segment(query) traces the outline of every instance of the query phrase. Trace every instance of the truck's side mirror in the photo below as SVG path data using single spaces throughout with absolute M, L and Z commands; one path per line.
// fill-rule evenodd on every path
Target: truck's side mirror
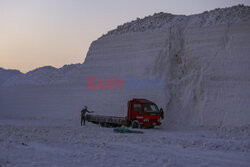
M 164 112 L 162 108 L 160 108 L 160 112 Z
M 162 108 L 160 108 L 160 115 L 163 120 L 164 118 L 164 112 Z

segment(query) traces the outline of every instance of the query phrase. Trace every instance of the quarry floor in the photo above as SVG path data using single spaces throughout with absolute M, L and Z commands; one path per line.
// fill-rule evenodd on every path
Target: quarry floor
M 250 141 L 249 128 L 244 129 L 226 130 L 219 129 L 201 130 L 187 130 L 183 131 L 158 127 L 154 129 L 142 129 L 143 134 L 128 134 L 114 133 L 112 128 L 105 128 L 89 123 L 82 127 L 79 124 L 79 122 L 54 120 L 0 120 L 0 166 L 16 166 L 20 167 L 35 166 L 49 166 L 53 167 L 72 166 L 87 166 L 85 167 L 108 166 L 161 166 L 192 166 L 207 167 L 205 166 L 246 167 L 250 167 Z

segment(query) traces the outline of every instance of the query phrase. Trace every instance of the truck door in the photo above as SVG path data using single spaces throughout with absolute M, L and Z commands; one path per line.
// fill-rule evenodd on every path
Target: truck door
M 128 111 L 127 112 L 127 120 L 130 121 L 131 119 L 131 111 L 132 113 L 131 108 L 131 102 L 130 100 L 127 104 Z
M 133 103 L 133 105 L 131 115 L 131 119 L 137 119 L 138 120 L 143 119 L 142 106 L 141 104 Z

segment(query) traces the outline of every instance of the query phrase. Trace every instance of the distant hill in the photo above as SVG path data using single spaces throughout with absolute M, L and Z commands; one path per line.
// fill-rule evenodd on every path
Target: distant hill
M 14 77 L 20 77 L 24 75 L 24 74 L 17 70 L 9 69 L 5 69 L 0 67 L 0 85 L 1 85 L 6 81 Z
M 1 68 L 0 71 L 0 85 L 5 86 L 11 86 L 30 85 L 42 85 L 60 83 L 60 82 L 67 83 L 71 82 L 69 78 L 69 80 L 67 80 L 67 76 L 73 69 L 77 68 L 82 64 L 72 64 L 70 65 L 65 65 L 62 67 L 57 69 L 57 68 L 50 66 L 46 66 L 38 68 L 28 72 L 25 74 L 22 73 L 17 70 L 6 70 Z

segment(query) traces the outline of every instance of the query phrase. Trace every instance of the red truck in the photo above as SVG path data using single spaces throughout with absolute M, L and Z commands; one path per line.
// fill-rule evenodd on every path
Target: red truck
M 94 123 L 99 124 L 106 127 L 115 127 L 124 125 L 126 126 L 130 126 L 133 128 L 137 128 L 148 127 L 152 128 L 155 126 L 160 126 L 161 124 L 161 117 L 163 113 L 162 108 L 160 111 L 158 108 L 156 104 L 151 101 L 144 99 L 133 99 L 127 102 L 127 116 L 125 117 L 104 116 L 102 115 L 86 114 L 86 121 Z

